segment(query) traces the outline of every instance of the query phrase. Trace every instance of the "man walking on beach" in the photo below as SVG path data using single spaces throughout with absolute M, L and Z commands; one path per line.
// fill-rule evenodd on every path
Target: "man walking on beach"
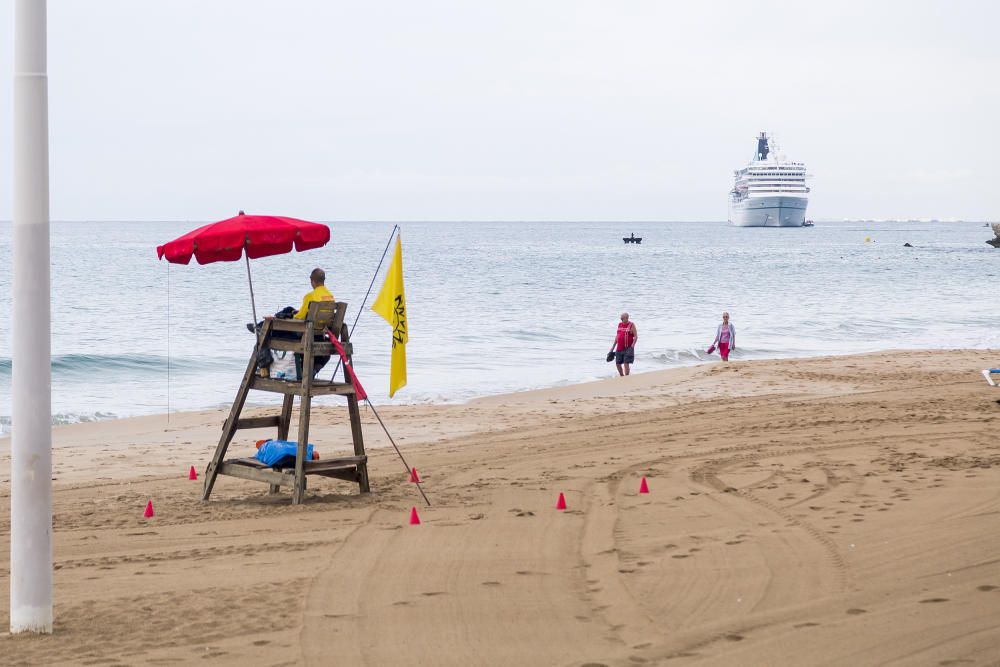
M 621 321 L 618 325 L 614 345 L 616 366 L 620 376 L 627 376 L 630 372 L 630 364 L 634 363 L 634 346 L 637 341 L 637 329 L 635 324 L 629 320 L 629 313 L 623 312 L 620 317 Z

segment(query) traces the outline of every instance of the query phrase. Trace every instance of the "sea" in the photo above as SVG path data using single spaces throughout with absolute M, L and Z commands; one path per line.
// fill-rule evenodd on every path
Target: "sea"
M 388 395 L 391 329 L 371 308 L 392 253 L 375 275 L 395 224 L 390 222 L 334 222 L 330 244 L 320 249 L 250 261 L 257 317 L 300 304 L 312 268 L 322 267 L 335 298 L 348 303 L 357 374 L 375 404 L 463 402 L 481 396 L 577 383 L 617 375 L 613 364 L 605 362 L 621 312 L 627 311 L 638 328 L 634 373 L 720 362 L 706 353 L 725 309 L 736 328 L 735 360 L 840 355 L 895 349 L 1000 347 L 1000 311 L 994 310 L 1000 251 L 984 243 L 994 235 L 982 222 L 822 222 L 811 228 L 735 228 L 723 222 L 410 222 L 400 223 L 409 328 L 407 383 L 391 400 Z M 54 424 L 230 406 L 255 343 L 245 325 L 253 319 L 246 263 L 172 265 L 157 259 L 156 247 L 205 223 L 186 222 L 58 222 L 51 224 L 52 406 Z M 0 434 L 11 430 L 11 222 L 0 227 Z M 250 405 L 269 405 L 281 397 L 252 391 Z M 622 243 L 633 232 L 642 244 Z

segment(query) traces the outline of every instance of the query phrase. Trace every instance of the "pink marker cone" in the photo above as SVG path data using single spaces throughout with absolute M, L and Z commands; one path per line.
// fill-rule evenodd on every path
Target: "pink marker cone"
M 642 494 L 648 494 L 649 490 L 646 478 L 643 477 L 640 484 L 639 493 Z
M 412 507 L 411 510 L 409 522 L 410 525 L 420 525 L 421 521 L 415 507 Z
M 151 500 L 149 500 L 143 514 L 144 518 L 153 518 L 154 514 L 153 506 Z
M 193 465 L 190 467 L 189 476 L 189 480 L 197 480 L 198 476 L 194 466 Z
M 412 483 L 420 483 L 421 480 L 415 468 L 411 468 L 409 481 Z
M 564 495 L 561 491 L 557 500 L 556 509 L 558 510 L 567 510 L 567 504 Z

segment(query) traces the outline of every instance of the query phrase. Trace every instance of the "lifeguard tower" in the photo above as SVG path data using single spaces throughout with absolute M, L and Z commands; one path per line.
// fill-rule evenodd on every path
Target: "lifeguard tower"
M 345 373 L 345 382 L 323 381 L 312 378 L 315 356 L 339 357 L 334 345 L 325 336 L 327 330 L 338 338 L 350 363 L 353 356 L 347 327 L 344 321 L 347 308 L 346 302 L 311 302 L 306 319 L 266 319 L 258 335 L 258 343 L 253 352 L 220 438 L 215 454 L 206 471 L 202 500 L 209 500 L 218 475 L 226 475 L 267 483 L 271 494 L 278 493 L 283 486 L 292 487 L 292 504 L 304 503 L 307 476 L 314 475 L 345 480 L 357 483 L 362 494 L 370 491 L 357 394 L 350 373 Z M 310 412 L 313 396 L 331 395 L 346 396 L 354 450 L 354 456 L 305 461 L 309 434 Z M 295 396 L 299 396 L 299 412 L 297 426 L 297 454 L 293 468 L 273 468 L 252 457 L 225 460 L 227 450 L 237 430 L 276 427 L 276 440 L 288 440 Z M 302 355 L 302 377 L 292 380 L 279 379 L 259 374 L 257 363 L 257 350 L 265 347 Z M 284 397 L 279 415 L 260 417 L 240 417 L 250 390 L 280 393 Z

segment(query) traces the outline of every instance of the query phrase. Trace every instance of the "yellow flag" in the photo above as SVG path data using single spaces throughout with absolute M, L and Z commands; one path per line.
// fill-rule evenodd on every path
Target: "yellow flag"
M 406 385 L 406 361 L 405 346 L 408 341 L 408 333 L 403 276 L 401 240 L 397 234 L 397 245 L 382 288 L 371 309 L 389 323 L 393 328 L 390 380 L 390 398 L 399 389 Z

